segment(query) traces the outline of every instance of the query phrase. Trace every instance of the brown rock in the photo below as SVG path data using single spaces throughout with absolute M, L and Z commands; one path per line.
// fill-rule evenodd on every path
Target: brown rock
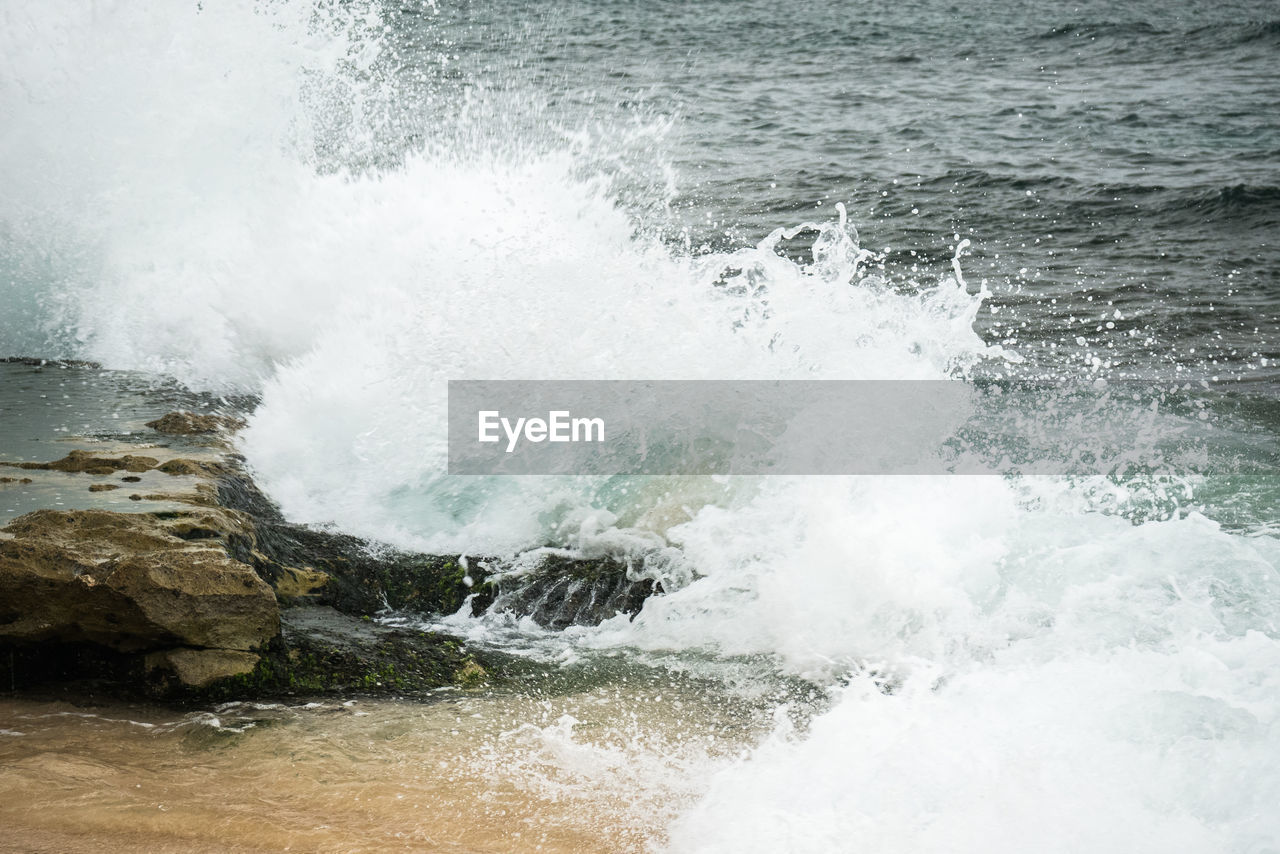
M 187 435 L 213 433 L 224 429 L 233 430 L 243 427 L 245 422 L 239 419 L 220 415 L 204 415 L 183 411 L 169 412 L 159 419 L 147 422 L 147 426 L 161 433 L 171 435 Z
M 175 679 L 184 686 L 201 689 L 221 679 L 252 672 L 260 657 L 255 653 L 225 650 L 179 648 L 166 651 L 148 654 L 143 663 L 148 673 Z
M 330 576 L 324 572 L 311 568 L 280 567 L 279 577 L 275 578 L 272 585 L 281 597 L 308 597 L 320 593 L 330 580 Z
M 118 484 L 102 483 L 89 485 L 89 492 L 104 492 L 119 489 Z
M 159 464 L 157 459 L 143 456 L 125 455 L 118 458 L 98 457 L 87 451 L 73 450 L 65 457 L 57 461 L 44 463 L 29 462 L 3 464 L 27 470 L 47 470 L 77 473 L 102 474 L 111 474 L 121 470 L 132 472 L 145 472 Z
M 188 475 L 217 474 L 217 465 L 183 458 L 177 458 L 169 461 L 157 467 L 158 470 L 170 475 Z
M 2 530 L 12 538 L 0 539 L 0 640 L 15 642 L 53 641 L 94 643 L 124 652 L 172 649 L 179 646 L 247 652 L 262 646 L 279 633 L 278 611 L 272 590 L 249 565 L 230 558 L 219 538 L 242 531 L 241 519 L 226 511 L 210 510 L 157 514 L 41 510 L 21 517 Z

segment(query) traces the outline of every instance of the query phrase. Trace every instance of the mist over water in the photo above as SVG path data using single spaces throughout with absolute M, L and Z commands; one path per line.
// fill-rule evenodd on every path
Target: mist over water
M 461 378 L 989 380 L 1013 375 L 1076 381 L 1149 379 L 1185 395 L 1201 380 L 1233 381 L 1236 404 L 1213 398 L 1187 417 L 1274 453 L 1280 296 L 1276 22 L 1232 4 L 1110 7 L 823 8 L 716 2 L 652 8 L 564 1 L 548 4 L 227 4 L 3 3 L 0 36 L 0 350 L 86 358 L 262 400 L 240 442 L 256 477 L 290 517 L 416 548 L 502 556 L 545 545 L 626 555 L 667 589 L 636 617 L 552 635 L 499 614 L 448 620 L 452 631 L 565 659 L 622 652 L 673 667 L 800 677 L 830 697 L 809 725 L 795 728 L 783 703 L 775 732 L 744 759 L 697 757 L 660 767 L 686 805 L 665 835 L 672 851 L 1280 851 L 1280 632 L 1276 475 L 1206 475 L 1161 458 L 1134 476 L 1067 478 L 461 479 L 444 476 L 445 382 Z M 578 741 L 570 724 L 537 728 L 566 764 Z

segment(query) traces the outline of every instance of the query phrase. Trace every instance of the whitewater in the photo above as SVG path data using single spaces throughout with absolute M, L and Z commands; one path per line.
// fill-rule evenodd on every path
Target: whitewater
M 1001 303 L 991 256 L 961 228 L 929 226 L 934 256 L 910 258 L 859 238 L 866 206 L 848 196 L 782 213 L 752 233 L 766 205 L 725 223 L 732 200 L 689 204 L 685 116 L 650 103 L 627 111 L 501 68 L 481 75 L 465 57 L 476 35 L 428 4 L 412 26 L 380 4 L 55 2 L 0 5 L 0 354 L 80 358 L 178 381 L 196 391 L 258 399 L 238 446 L 256 480 L 289 517 L 414 550 L 510 558 L 542 547 L 621 556 L 663 587 L 637 615 L 555 633 L 502 613 L 452 615 L 431 625 L 545 661 L 629 660 L 722 681 L 730 694 L 771 705 L 773 725 L 739 752 L 713 752 L 704 739 L 664 740 L 698 704 L 643 720 L 613 753 L 587 742 L 569 717 L 493 738 L 487 768 L 614 799 L 666 802 L 671 819 L 642 845 L 669 852 L 1140 852 L 1280 852 L 1280 504 L 1273 475 L 1198 470 L 1161 457 L 1134 475 L 683 478 L 458 478 L 445 474 L 446 383 L 452 379 L 874 379 L 976 381 L 1020 373 L 1095 382 L 1145 375 L 1176 389 L 1191 373 L 1163 362 L 1159 307 L 1091 303 L 1088 342 L 1075 328 L 1031 341 L 993 330 L 993 321 L 1057 327 L 1017 297 Z M 1266 373 L 1271 343 L 1252 338 L 1231 370 Z M 762 701 L 751 685 L 793 679 L 808 691 Z M 499 56 L 538 48 L 517 40 L 486 48 Z M 1229 370 L 1197 361 L 1206 378 Z M 1273 441 L 1273 423 L 1249 433 Z

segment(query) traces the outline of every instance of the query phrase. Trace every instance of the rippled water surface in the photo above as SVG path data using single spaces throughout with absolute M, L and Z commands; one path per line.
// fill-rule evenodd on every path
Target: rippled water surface
M 742 750 L 769 720 L 745 709 L 722 705 L 678 682 L 638 676 L 557 697 L 444 695 L 435 703 L 354 700 L 285 705 L 235 703 L 186 714 L 164 709 L 119 705 L 92 706 L 0 700 L 0 813 L 8 829 L 0 850 L 30 852 L 117 851 L 419 851 L 498 852 L 517 850 L 557 852 L 642 851 L 664 839 L 666 823 L 697 798 L 713 768 Z

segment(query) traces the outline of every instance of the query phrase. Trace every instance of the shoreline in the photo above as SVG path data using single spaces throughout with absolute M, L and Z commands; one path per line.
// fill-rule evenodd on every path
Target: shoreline
M 172 434 L 145 425 L 201 424 L 204 416 L 239 416 L 186 397 L 176 411 L 169 391 L 136 401 L 113 385 L 111 372 L 88 366 L 0 362 L 0 427 L 9 441 L 1 449 L 0 513 L 23 509 L 0 521 L 0 818 L 10 831 L 0 851 L 160 851 L 397 850 L 401 847 L 501 852 L 536 846 L 547 852 L 644 851 L 664 841 L 669 823 L 701 793 L 705 774 L 761 739 L 774 721 L 768 704 L 727 702 L 726 686 L 636 661 L 607 658 L 571 666 L 468 644 L 445 633 L 416 630 L 414 616 L 500 606 L 553 630 L 639 610 L 655 587 L 628 579 L 624 562 L 545 549 L 503 560 L 400 552 L 347 535 L 289 523 L 256 485 L 224 432 Z M 35 414 L 81 383 L 98 383 L 70 424 L 122 409 L 127 416 L 108 430 L 65 431 L 61 420 L 41 419 L 39 441 L 17 442 L 12 407 Z M 45 505 L 34 509 L 17 497 L 22 489 Z M 386 607 L 404 620 L 378 620 Z
M 247 411 L 156 411 L 143 430 L 124 437 L 53 436 L 66 454 L 54 460 L 0 460 L 0 485 L 54 496 L 42 506 L 8 519 L 0 533 L 0 696 L 57 696 L 70 700 L 135 699 L 190 704 L 324 696 L 428 697 L 442 687 L 467 689 L 521 678 L 528 666 L 501 652 L 473 649 L 448 634 L 383 625 L 373 619 L 379 612 L 448 615 L 468 605 L 477 616 L 501 597 L 502 605 L 551 628 L 600 621 L 621 611 L 634 615 L 655 590 L 652 582 L 629 580 L 623 563 L 607 558 L 577 558 L 547 549 L 534 573 L 504 578 L 502 562 L 468 556 L 415 554 L 288 522 L 252 480 L 230 441 Z M 0 361 L 5 371 L 64 372 L 100 379 L 108 374 L 93 364 L 21 358 Z M 82 506 L 63 509 L 69 494 Z M 41 379 L 24 377 L 37 390 Z

